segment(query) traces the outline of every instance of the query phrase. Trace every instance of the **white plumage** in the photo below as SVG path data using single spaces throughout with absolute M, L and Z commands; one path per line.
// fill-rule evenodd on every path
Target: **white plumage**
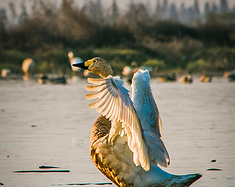
M 132 98 L 134 105 L 134 107 L 136 110 L 141 123 L 142 128 L 144 137 L 149 149 L 148 150 L 148 154 L 150 157 L 151 161 L 157 165 L 158 164 L 159 164 L 166 167 L 170 164 L 170 161 L 168 153 L 161 138 L 161 132 L 162 126 L 161 121 L 157 107 L 153 96 L 151 90 L 149 83 L 150 82 L 150 78 L 149 71 L 147 70 L 140 70 L 134 74 L 132 85 Z

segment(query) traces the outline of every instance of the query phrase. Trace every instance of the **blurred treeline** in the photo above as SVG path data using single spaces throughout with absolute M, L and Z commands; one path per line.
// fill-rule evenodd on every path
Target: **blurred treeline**
M 85 60 L 97 56 L 103 57 L 110 62 L 114 69 L 115 73 L 120 73 L 123 67 L 131 64 L 134 60 L 139 66 L 143 65 L 153 67 L 153 73 L 162 72 L 220 72 L 235 69 L 235 12 L 212 14 L 206 16 L 206 20 L 202 23 L 198 21 L 190 25 L 184 25 L 175 20 L 160 20 L 155 16 L 149 13 L 144 4 L 132 4 L 126 12 L 121 14 L 115 2 L 105 15 L 99 0 L 96 3 L 91 1 L 81 8 L 75 5 L 72 0 L 62 0 L 62 5 L 58 8 L 52 3 L 45 1 L 35 1 L 30 15 L 26 12 L 25 5 L 22 4 L 22 12 L 19 24 L 12 26 L 7 26 L 7 20 L 1 20 L 0 37 L 0 68 L 9 68 L 16 73 L 21 73 L 21 67 L 22 63 L 25 58 L 33 58 L 36 63 L 36 72 L 41 73 L 72 73 L 67 55 L 69 51 L 73 51 L 75 55 Z

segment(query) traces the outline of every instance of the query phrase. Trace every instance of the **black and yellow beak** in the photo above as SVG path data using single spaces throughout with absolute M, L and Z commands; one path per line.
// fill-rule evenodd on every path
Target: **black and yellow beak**
M 81 68 L 87 70 L 91 63 L 93 63 L 93 59 L 92 59 L 90 60 L 89 60 L 83 63 L 82 61 L 82 63 L 78 63 L 72 64 L 73 66 Z
M 78 63 L 72 64 L 73 66 L 81 68 L 86 70 L 87 69 L 88 69 L 87 65 L 86 67 L 84 62 L 82 62 L 82 63 Z

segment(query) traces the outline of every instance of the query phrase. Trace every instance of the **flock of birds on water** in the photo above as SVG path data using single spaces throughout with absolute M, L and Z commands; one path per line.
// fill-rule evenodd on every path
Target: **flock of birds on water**
M 71 80 L 75 81 L 79 79 L 80 78 L 86 78 L 92 76 L 90 71 L 86 70 L 82 71 L 82 68 L 75 67 L 71 64 L 81 63 L 83 62 L 81 58 L 79 57 L 74 57 L 73 51 L 69 51 L 71 52 L 68 52 L 68 58 L 71 66 L 72 74 Z M 177 81 L 184 84 L 189 84 L 193 83 L 194 80 L 192 75 L 190 74 L 184 75 L 177 78 L 177 75 L 174 73 L 170 74 L 166 74 L 157 76 L 157 78 L 158 82 L 162 83 L 167 82 L 175 82 Z M 64 75 L 51 78 L 47 75 L 43 73 L 42 73 L 38 75 L 37 83 L 42 84 L 66 84 L 67 80 L 65 76 Z M 149 70 L 150 73 L 151 71 L 151 67 L 137 67 L 136 63 L 132 62 L 130 66 L 125 66 L 123 69 L 121 77 L 124 77 L 125 80 L 131 84 L 131 81 L 134 74 L 139 69 L 145 69 Z M 23 61 L 22 66 L 22 70 L 24 74 L 22 78 L 24 79 L 22 80 L 28 80 L 32 79 L 33 73 L 32 73 L 35 68 L 35 63 L 33 59 L 32 58 L 28 58 Z M 228 71 L 224 72 L 223 77 L 230 82 L 234 82 L 235 80 L 235 70 L 231 71 Z M 203 83 L 207 83 L 212 81 L 213 76 L 206 73 L 202 73 L 199 78 L 199 81 Z M 1 77 L 4 78 L 10 77 L 11 73 L 11 69 L 5 68 L 1 70 Z
M 117 76 L 113 76 L 113 71 L 109 63 L 100 57 L 96 57 L 84 62 L 79 57 L 74 57 L 71 51 L 68 55 L 73 72 L 73 77 L 77 78 L 79 70 L 83 68 L 85 76 L 91 73 L 97 74 L 100 78 L 87 78 L 89 84 L 85 90 L 93 92 L 86 95 L 86 99 L 97 99 L 88 106 L 94 108 L 100 115 L 94 123 L 91 130 L 90 145 L 90 156 L 96 167 L 109 179 L 118 186 L 123 187 L 182 187 L 189 186 L 203 176 L 199 173 L 180 175 L 171 174 L 161 169 L 170 165 L 170 158 L 161 134 L 162 124 L 158 108 L 151 91 L 149 69 L 128 68 L 131 70 L 127 75 L 127 67 L 123 74 L 127 76 L 132 76 L 131 81 L 131 96 L 128 90 L 124 86 L 124 81 Z M 34 61 L 29 58 L 24 60 L 22 67 L 24 74 L 23 79 L 28 80 L 32 76 L 31 71 L 35 65 Z M 56 84 L 61 83 L 66 84 L 66 79 L 62 77 L 51 79 L 42 74 L 38 79 L 38 84 L 45 84 L 49 82 Z M 176 74 L 163 76 L 158 78 L 158 82 L 176 81 Z M 188 75 L 179 78 L 179 82 L 184 83 L 193 83 L 192 75 Z M 235 80 L 235 71 L 223 75 L 230 81 Z M 200 77 L 200 82 L 210 82 L 212 77 L 204 75 Z M 2 71 L 2 77 L 4 72 L 7 76 L 7 73 Z

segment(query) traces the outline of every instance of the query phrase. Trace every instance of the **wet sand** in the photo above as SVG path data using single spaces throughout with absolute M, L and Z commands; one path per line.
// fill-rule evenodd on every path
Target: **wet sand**
M 35 80 L 28 81 L 10 80 L 0 80 L 0 181 L 8 187 L 23 186 L 69 186 L 66 184 L 85 183 L 110 183 L 96 168 L 89 157 L 89 143 L 90 129 L 98 114 L 87 106 L 90 102 L 85 99 L 85 87 L 88 83 L 82 79 L 77 82 L 69 81 L 67 85 L 38 85 Z M 228 187 L 235 186 L 235 83 L 229 83 L 225 79 L 214 77 L 211 83 L 200 83 L 198 78 L 190 85 L 176 83 L 158 83 L 156 79 L 151 79 L 153 93 L 158 105 L 163 123 L 163 139 L 170 155 L 171 163 L 169 167 L 164 169 L 170 173 L 181 174 L 200 172 L 204 176 L 192 186 L 196 187 L 206 187 L 219 186 Z M 70 172 L 48 173 L 16 173 L 12 171 L 25 170 L 38 170 L 40 165 L 57 166 L 61 167 L 56 169 L 70 170 Z M 215 170 L 207 171 L 212 168 L 223 170 L 221 171 Z M 101 186 L 99 185 L 86 185 L 90 186 Z

